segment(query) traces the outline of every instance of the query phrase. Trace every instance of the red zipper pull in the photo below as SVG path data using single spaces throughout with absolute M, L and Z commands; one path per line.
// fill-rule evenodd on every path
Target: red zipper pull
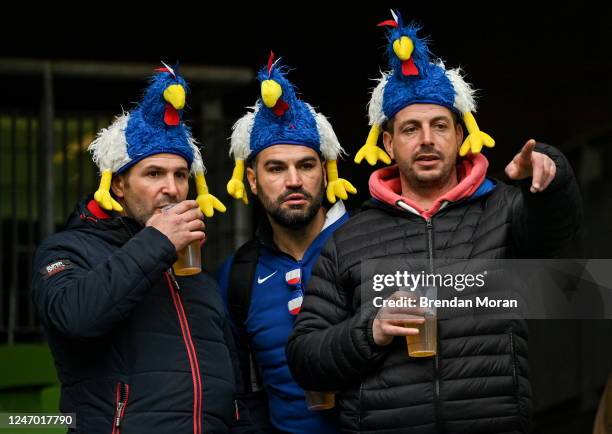
M 125 404 L 122 402 L 118 402 L 116 409 L 117 413 L 117 414 L 115 422 L 115 426 L 118 428 L 120 427 L 121 417 L 121 412 Z
M 121 422 L 126 408 L 129 395 L 129 385 L 124 383 L 118 383 L 116 393 L 117 395 L 116 412 L 114 420 L 114 427 L 111 434 L 119 434 Z

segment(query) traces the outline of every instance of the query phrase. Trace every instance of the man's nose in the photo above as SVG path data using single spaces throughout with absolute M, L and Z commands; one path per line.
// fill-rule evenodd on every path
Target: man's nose
M 171 196 L 176 197 L 178 194 L 178 186 L 176 182 L 176 180 L 173 174 L 168 174 L 165 178 L 163 192 L 168 195 Z
M 287 173 L 286 184 L 287 187 L 292 187 L 294 188 L 303 186 L 302 185 L 302 180 L 297 168 L 292 166 L 288 169 Z
M 422 143 L 426 145 L 433 145 L 433 138 L 432 129 L 428 126 L 426 126 L 422 128 Z

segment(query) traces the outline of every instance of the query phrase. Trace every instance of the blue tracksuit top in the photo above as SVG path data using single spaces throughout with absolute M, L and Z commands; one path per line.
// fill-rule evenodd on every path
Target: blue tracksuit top
M 337 433 L 334 417 L 326 412 L 315 412 L 307 409 L 303 390 L 294 381 L 289 370 L 285 354 L 285 347 L 293 328 L 296 316 L 289 312 L 289 301 L 299 296 L 299 290 L 304 291 L 313 267 L 317 260 L 324 245 L 333 232 L 348 219 L 343 202 L 339 201 L 328 210 L 323 228 L 306 251 L 302 260 L 297 260 L 265 243 L 260 243 L 259 258 L 253 282 L 250 308 L 244 325 L 262 373 L 263 382 L 266 386 L 271 422 L 277 428 L 288 433 L 315 433 L 320 434 Z M 219 272 L 219 284 L 224 301 L 227 308 L 227 290 L 233 255 L 222 266 Z M 287 272 L 301 269 L 301 284 L 294 285 L 287 283 Z

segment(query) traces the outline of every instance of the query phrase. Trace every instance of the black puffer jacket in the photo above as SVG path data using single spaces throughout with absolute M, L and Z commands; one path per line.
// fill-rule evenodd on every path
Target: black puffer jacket
M 205 272 L 189 277 L 175 277 L 167 271 L 176 259 L 175 247 L 162 233 L 153 228 L 143 228 L 131 218 L 105 216 L 94 201 L 85 201 L 78 205 L 65 230 L 46 239 L 36 251 L 33 297 L 47 335 L 62 386 L 60 407 L 63 412 L 76 413 L 76 432 L 86 434 L 228 433 L 235 411 L 235 373 L 232 367 L 228 325 L 215 280 Z
M 565 157 L 552 147 L 538 145 L 536 150 L 548 154 L 557 164 L 557 176 L 546 191 L 536 194 L 529 193 L 530 180 L 524 180 L 518 188 L 499 183 L 487 194 L 443 208 L 428 221 L 417 215 L 371 200 L 362 212 L 351 219 L 332 236 L 314 269 L 296 326 L 287 347 L 289 365 L 297 382 L 307 390 L 337 390 L 337 401 L 340 411 L 340 427 L 345 432 L 387 434 L 414 433 L 527 433 L 530 422 L 531 400 L 527 355 L 527 328 L 524 320 L 457 318 L 438 320 L 438 355 L 433 358 L 408 358 L 404 339 L 396 339 L 387 347 L 377 347 L 372 338 L 372 322 L 377 310 L 362 301 L 363 282 L 360 267 L 362 261 L 375 258 L 481 258 L 546 257 L 573 237 L 581 220 L 581 200 L 571 169 Z

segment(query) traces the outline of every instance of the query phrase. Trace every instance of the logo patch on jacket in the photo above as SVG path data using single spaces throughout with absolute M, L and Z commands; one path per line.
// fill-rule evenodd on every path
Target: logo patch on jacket
M 296 289 L 298 290 L 291 292 L 290 299 L 288 303 L 288 310 L 291 315 L 296 315 L 300 312 L 303 299 L 303 291 L 300 289 Z
M 43 275 L 43 279 L 48 279 L 48 278 L 65 270 L 73 268 L 73 265 L 70 260 L 66 259 L 62 259 L 53 262 L 42 268 L 39 272 Z
M 285 277 L 286 281 L 289 285 L 296 285 L 301 282 L 301 270 L 302 269 L 298 268 L 287 272 Z

